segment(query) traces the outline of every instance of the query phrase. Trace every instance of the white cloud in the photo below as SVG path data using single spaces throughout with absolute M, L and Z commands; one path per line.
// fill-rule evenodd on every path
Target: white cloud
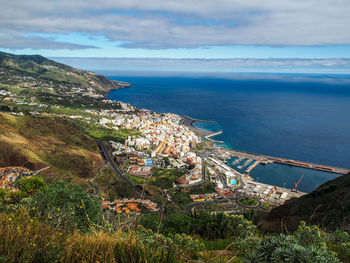
M 124 41 L 123 47 L 136 48 L 161 49 L 168 48 L 188 48 L 205 46 L 256 45 L 279 46 L 294 46 L 337 45 L 350 44 L 350 0 L 250 0 L 246 1 L 240 0 L 149 0 L 145 1 L 137 0 L 109 0 L 105 1 L 89 0 L 80 1 L 74 0 L 65 0 L 61 1 L 43 0 L 32 1 L 24 0 L 0 0 L 2 9 L 0 16 L 0 29 L 3 33 L 8 32 L 14 42 L 19 39 L 26 48 L 24 39 L 20 39 L 23 34 L 34 33 L 67 34 L 71 32 L 80 32 L 105 36 L 112 41 Z M 4 47 L 5 43 L 4 39 L 0 35 L 0 47 Z
M 64 58 L 52 58 L 55 60 L 65 64 L 94 71 L 97 70 L 138 71 L 155 71 L 159 72 L 163 71 L 192 72 L 280 72 L 301 72 L 338 73 L 346 73 L 350 72 L 350 59 L 181 59 L 137 58 Z

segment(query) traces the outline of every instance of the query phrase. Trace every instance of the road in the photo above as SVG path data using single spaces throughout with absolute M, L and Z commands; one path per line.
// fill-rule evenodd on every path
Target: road
M 95 179 L 101 175 L 101 169 L 107 166 L 109 164 L 105 161 L 104 165 L 98 168 L 97 173 L 97 175 L 89 180 L 88 183 L 94 188 L 95 192 L 93 195 L 97 197 L 101 196 L 100 195 L 100 192 L 98 188 L 93 182 Z
M 99 140 L 96 139 L 96 141 L 99 147 L 104 158 L 110 165 L 114 174 L 126 182 L 129 186 L 133 188 L 136 193 L 141 197 L 150 197 L 148 194 L 141 190 L 134 186 L 136 185 L 132 184 L 121 170 L 119 166 L 116 162 L 105 144 Z

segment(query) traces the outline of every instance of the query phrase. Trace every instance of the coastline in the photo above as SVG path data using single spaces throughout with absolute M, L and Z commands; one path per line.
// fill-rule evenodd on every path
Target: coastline
M 203 129 L 199 128 L 194 125 L 195 122 L 199 122 L 216 123 L 216 121 L 205 120 L 201 120 L 190 117 L 185 115 L 181 115 L 182 120 L 181 124 L 182 124 L 187 127 L 198 135 L 207 139 L 208 138 L 210 138 L 214 136 L 222 133 L 222 131 L 217 132 L 213 132 Z M 209 140 L 214 141 L 216 140 L 213 140 L 209 139 Z
M 240 156 L 244 158 L 256 160 L 258 161 L 256 165 L 246 172 L 248 176 L 252 170 L 260 164 L 264 164 L 275 163 L 279 165 L 288 166 L 294 166 L 308 169 L 313 170 L 317 170 L 325 172 L 333 173 L 341 175 L 346 174 L 350 171 L 350 169 L 341 168 L 329 166 L 307 163 L 302 162 L 289 159 L 285 159 L 281 157 L 276 157 L 263 154 L 256 153 L 243 151 L 234 149 L 227 145 L 226 145 L 224 141 L 218 141 L 210 138 L 220 134 L 223 131 L 217 132 L 210 131 L 203 128 L 198 128 L 195 124 L 196 122 L 211 123 L 216 123 L 216 121 L 208 120 L 202 120 L 191 117 L 185 115 L 177 114 L 181 119 L 179 123 L 187 127 L 192 131 L 199 136 L 203 138 L 203 141 L 205 141 L 211 145 L 211 149 L 215 155 L 221 156 L 225 161 L 229 158 L 237 156 Z M 302 163 L 310 165 L 310 167 L 307 167 Z M 281 182 L 276 186 L 281 187 Z M 250 181 L 255 181 L 252 177 Z M 327 168 L 323 170 L 322 166 Z M 321 167 L 320 169 L 315 166 Z M 331 168 L 332 170 L 327 169 Z
M 266 164 L 272 163 L 276 163 L 295 166 L 303 168 L 328 172 L 344 175 L 349 173 L 350 171 L 349 169 L 338 167 L 326 165 L 326 166 L 319 164 L 308 162 L 303 162 L 295 160 L 284 158 L 277 157 L 268 155 L 237 150 L 216 145 L 215 145 L 220 153 L 228 152 L 232 155 L 246 157 L 250 159 L 257 160 L 261 163 Z M 222 141 L 218 141 L 210 138 L 222 133 L 223 131 L 216 132 L 212 132 L 204 129 L 197 128 L 194 124 L 196 122 L 202 122 L 215 123 L 215 121 L 201 120 L 196 119 L 185 115 L 181 115 L 182 119 L 182 124 L 189 128 L 198 135 L 209 141 L 213 143 L 218 143 L 222 144 L 226 142 Z M 251 172 L 252 168 L 249 172 Z

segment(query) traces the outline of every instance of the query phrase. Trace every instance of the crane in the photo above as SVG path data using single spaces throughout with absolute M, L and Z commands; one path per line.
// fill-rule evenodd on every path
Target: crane
M 300 182 L 304 176 L 305 175 L 302 175 L 299 180 L 299 181 L 294 183 L 294 187 L 293 191 L 296 192 L 297 192 L 297 187 Z

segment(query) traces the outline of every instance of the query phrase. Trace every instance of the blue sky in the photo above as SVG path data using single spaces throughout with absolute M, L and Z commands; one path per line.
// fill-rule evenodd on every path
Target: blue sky
M 47 57 L 66 58 L 65 62 L 70 64 L 69 58 L 135 58 L 129 61 L 139 68 L 143 65 L 142 59 L 154 59 L 153 64 L 157 62 L 157 58 L 163 58 L 171 64 L 171 59 L 212 59 L 216 61 L 220 59 L 270 59 L 319 59 L 318 64 L 323 63 L 322 70 L 329 68 L 331 72 L 347 72 L 348 63 L 338 59 L 350 57 L 350 1 L 346 0 L 252 0 L 248 1 L 238 0 L 176 0 L 130 0 L 126 1 L 114 0 L 87 0 L 83 1 L 71 0 L 54 1 L 50 0 L 14 0 L 10 1 L 0 0 L 2 8 L 0 16 L 0 50 L 17 54 L 40 54 Z M 74 66 L 92 69 L 94 63 L 98 63 L 102 59 L 90 60 L 91 65 L 85 66 L 83 62 Z M 307 70 L 305 66 L 301 67 L 292 62 L 288 70 L 293 71 Z M 210 63 L 214 68 L 208 70 L 220 71 L 220 63 Z M 320 67 L 314 67 L 314 63 L 306 63 L 316 73 Z M 267 69 L 259 61 L 259 66 L 261 71 L 268 71 L 272 68 Z M 162 67 L 167 67 L 162 60 Z M 183 65 L 175 64 L 184 69 Z M 102 63 L 95 68 L 101 68 Z M 254 70 L 259 70 L 254 64 Z M 225 71 L 230 70 L 226 66 Z

